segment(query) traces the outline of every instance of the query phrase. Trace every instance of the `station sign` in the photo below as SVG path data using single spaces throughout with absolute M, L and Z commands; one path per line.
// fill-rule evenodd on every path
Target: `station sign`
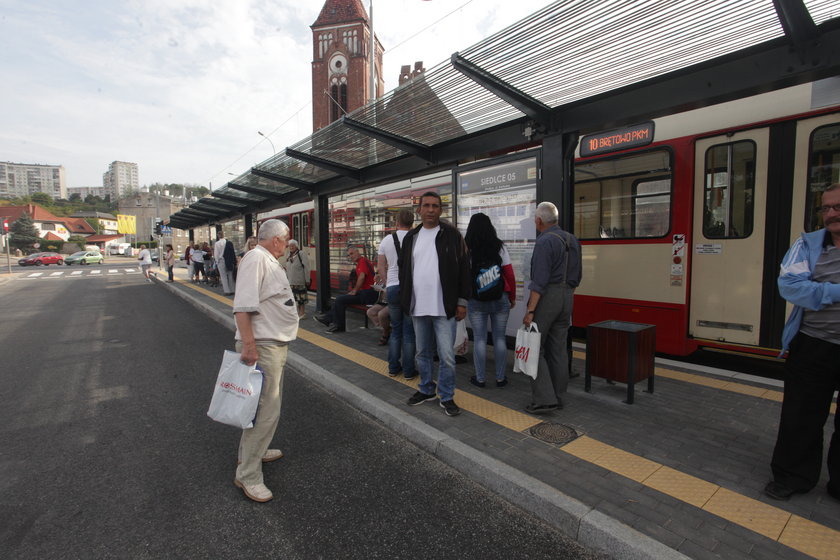
M 647 145 L 653 142 L 654 136 L 654 121 L 647 122 L 605 132 L 584 136 L 580 144 L 580 157 L 587 157 Z

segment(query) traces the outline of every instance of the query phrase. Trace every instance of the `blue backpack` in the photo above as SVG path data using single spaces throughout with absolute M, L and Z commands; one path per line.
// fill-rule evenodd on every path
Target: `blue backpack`
M 504 282 L 501 269 L 501 256 L 497 254 L 493 260 L 483 259 L 471 259 L 472 265 L 473 287 L 473 296 L 476 300 L 483 301 L 495 301 L 502 297 L 504 290 Z

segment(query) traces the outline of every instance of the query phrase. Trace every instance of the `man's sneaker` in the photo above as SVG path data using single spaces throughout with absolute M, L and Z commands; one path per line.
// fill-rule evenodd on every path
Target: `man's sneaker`
M 461 411 L 459 407 L 455 404 L 454 399 L 451 399 L 446 401 L 440 401 L 440 406 L 444 409 L 447 416 L 455 416 L 459 415 Z
M 313 316 L 313 319 L 325 325 L 329 326 L 330 324 L 328 317 L 328 315 L 324 313 L 318 313 Z
M 554 404 L 538 405 L 532 403 L 525 407 L 526 412 L 533 414 L 545 414 L 549 413 L 558 409 L 558 405 Z
M 394 377 L 400 374 L 400 370 L 392 372 L 390 371 L 389 370 L 388 375 L 390 377 Z
M 328 333 L 338 333 L 345 332 L 345 329 L 340 327 L 337 325 L 333 323 L 334 324 L 330 324 L 329 328 L 325 331 Z
M 414 406 L 421 404 L 424 402 L 436 399 L 438 395 L 434 394 L 427 394 L 417 391 L 408 399 L 407 404 Z
M 273 498 L 272 492 L 262 483 L 254 485 L 247 485 L 241 482 L 238 479 L 234 479 L 234 485 L 243 490 L 244 494 L 253 501 L 263 503 L 269 501 Z
M 404 374 L 404 379 L 407 380 L 411 380 L 417 377 L 418 374 L 417 371 L 415 371 L 409 374 Z

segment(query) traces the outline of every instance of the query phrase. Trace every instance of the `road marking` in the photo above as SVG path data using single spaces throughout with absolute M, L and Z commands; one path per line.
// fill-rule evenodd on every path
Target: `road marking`
M 115 274 L 119 273 L 118 269 L 109 269 L 108 272 L 110 274 Z
M 71 276 L 77 276 L 82 274 L 84 272 L 80 271 L 75 271 L 71 273 Z
M 39 277 L 43 275 L 43 273 L 39 272 L 37 273 L 32 273 L 27 276 L 29 278 L 35 278 Z
M 59 271 L 57 272 L 53 272 L 49 275 L 52 277 L 62 276 L 64 273 L 63 271 Z
M 92 273 L 90 274 L 96 275 L 101 274 L 102 271 L 100 270 L 94 270 L 90 272 Z

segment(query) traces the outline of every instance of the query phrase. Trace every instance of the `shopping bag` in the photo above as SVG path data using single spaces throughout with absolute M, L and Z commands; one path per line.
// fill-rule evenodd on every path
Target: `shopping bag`
M 523 373 L 534 379 L 537 377 L 539 358 L 541 337 L 537 324 L 533 322 L 527 328 L 523 323 L 517 331 L 515 346 L 515 356 L 513 370 L 515 372 Z
M 224 355 L 207 415 L 215 421 L 244 429 L 253 427 L 253 422 L 256 416 L 264 376 L 255 363 L 252 367 L 241 362 L 241 353 L 225 350 Z
M 455 341 L 453 346 L 455 355 L 463 356 L 467 354 L 469 341 L 466 324 L 466 320 L 456 321 L 456 328 Z

